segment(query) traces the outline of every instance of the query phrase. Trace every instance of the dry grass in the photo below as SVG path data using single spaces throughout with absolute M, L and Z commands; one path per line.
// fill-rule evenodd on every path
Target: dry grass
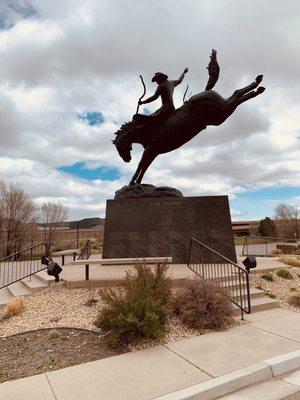
M 24 308 L 24 299 L 20 297 L 15 297 L 5 306 L 4 311 L 2 317 L 2 319 L 8 319 L 14 316 L 20 315 Z
M 296 267 L 300 267 L 300 259 L 292 256 L 285 256 L 287 257 L 282 257 L 278 260 L 281 262 L 287 265 L 293 266 Z

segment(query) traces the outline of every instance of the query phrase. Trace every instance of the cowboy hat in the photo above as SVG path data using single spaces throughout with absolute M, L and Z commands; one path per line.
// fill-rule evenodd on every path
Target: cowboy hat
M 156 82 L 157 80 L 157 78 L 164 78 L 164 80 L 168 79 L 168 76 L 165 74 L 160 72 L 156 72 L 153 77 L 152 80 L 152 82 Z

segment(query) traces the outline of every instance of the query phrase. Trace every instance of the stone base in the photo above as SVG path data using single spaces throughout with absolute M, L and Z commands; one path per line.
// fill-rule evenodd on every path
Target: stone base
M 190 238 L 194 237 L 206 244 L 231 260 L 236 262 L 236 257 L 228 199 L 228 196 L 208 196 L 206 197 L 150 198 L 135 198 L 108 200 L 107 202 L 103 249 L 103 258 L 163 257 L 168 256 L 173 257 L 173 263 L 187 263 Z

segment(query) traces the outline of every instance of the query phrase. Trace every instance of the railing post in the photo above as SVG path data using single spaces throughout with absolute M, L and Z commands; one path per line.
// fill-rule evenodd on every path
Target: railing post
M 189 268 L 190 264 L 190 260 L 191 254 L 192 245 L 193 237 L 192 239 L 191 237 L 189 246 L 188 259 L 188 264 L 187 262 Z
M 89 281 L 89 264 L 85 265 L 85 280 L 88 281 Z

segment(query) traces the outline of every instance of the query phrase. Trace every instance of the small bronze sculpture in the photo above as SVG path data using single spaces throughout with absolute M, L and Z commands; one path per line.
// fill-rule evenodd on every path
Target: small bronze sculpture
M 180 83 L 188 69 L 186 68 L 180 78 L 176 81 L 168 81 L 166 74 L 156 73 L 153 78 L 159 85 L 154 95 L 144 101 L 139 100 L 139 104 L 144 104 L 154 100 L 160 96 L 162 97 L 162 107 L 150 116 L 136 114 L 131 122 L 125 123 L 116 133 L 116 138 L 113 142 L 116 146 L 119 154 L 125 162 L 130 162 L 131 158 L 132 143 L 141 143 L 145 149 L 137 169 L 129 185 L 140 184 L 145 173 L 149 166 L 158 155 L 175 150 L 190 140 L 209 125 L 217 126 L 223 123 L 235 110 L 240 104 L 264 92 L 264 87 L 258 87 L 264 76 L 258 75 L 253 83 L 236 91 L 229 98 L 225 99 L 212 89 L 219 78 L 219 67 L 216 56 L 217 51 L 213 50 L 208 68 L 209 78 L 205 91 L 193 96 L 179 108 L 175 110 L 172 97 L 175 86 Z

